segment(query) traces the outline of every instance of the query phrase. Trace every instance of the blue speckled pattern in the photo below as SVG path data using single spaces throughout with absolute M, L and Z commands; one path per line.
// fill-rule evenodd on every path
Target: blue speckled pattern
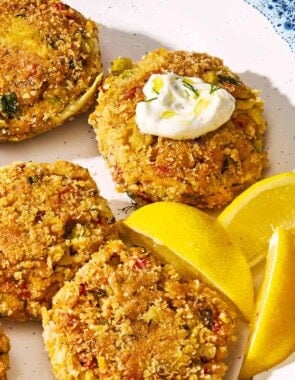
M 243 0 L 261 12 L 271 23 L 275 29 L 288 44 L 293 52 L 295 52 L 295 0 Z

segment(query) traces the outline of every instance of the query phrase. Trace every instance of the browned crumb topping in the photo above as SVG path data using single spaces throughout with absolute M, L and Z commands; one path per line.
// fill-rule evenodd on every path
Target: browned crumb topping
M 59 115 L 71 104 L 87 91 L 101 70 L 100 56 L 96 24 L 85 18 L 77 11 L 57 0 L 20 0 L 16 1 L 2 0 L 0 18 L 0 55 L 1 59 L 0 74 L 0 141 L 17 141 L 28 138 L 60 125 L 64 120 L 60 120 Z M 76 113 L 84 111 L 94 102 L 93 95 Z
M 263 136 L 266 126 L 262 116 L 263 104 L 256 91 L 246 86 L 237 75 L 231 72 L 220 59 L 205 54 L 159 49 L 148 54 L 140 61 L 120 74 L 110 74 L 101 89 L 96 110 L 90 117 L 89 121 L 95 128 L 98 138 L 99 149 L 110 166 L 119 190 L 127 192 L 134 200 L 140 204 L 163 200 L 183 202 L 202 208 L 219 208 L 227 204 L 241 191 L 260 178 L 266 159 L 266 154 L 263 150 Z M 206 82 L 222 87 L 229 91 L 236 99 L 236 108 L 230 120 L 217 130 L 193 140 L 175 140 L 142 134 L 135 123 L 135 112 L 137 103 L 144 100 L 143 87 L 152 73 L 161 73 L 168 71 L 182 76 L 199 77 Z
M 52 310 L 43 310 L 44 338 L 56 378 L 60 380 L 67 379 L 198 379 L 218 380 L 222 378 L 226 370 L 224 359 L 227 354 L 227 346 L 231 340 L 235 324 L 235 314 L 216 292 L 198 280 L 186 280 L 177 273 L 172 265 L 160 263 L 154 256 L 141 247 L 133 247 L 129 248 L 119 241 L 111 241 L 101 248 L 91 261 L 78 271 L 74 279 L 63 287 L 54 298 Z
M 10 347 L 9 341 L 7 337 L 4 334 L 1 328 L 0 329 L 0 380 L 5 380 L 6 378 L 6 371 L 8 370 L 9 366 L 9 359 L 8 354 Z
M 72 278 L 75 273 L 107 239 L 117 236 L 114 230 L 113 216 L 105 200 L 100 196 L 96 185 L 85 168 L 64 161 L 59 161 L 50 164 L 24 163 L 16 163 L 0 169 L 0 315 L 18 320 L 23 320 L 29 318 L 40 318 L 40 307 L 44 305 L 49 306 L 52 297 L 63 284 L 65 280 Z

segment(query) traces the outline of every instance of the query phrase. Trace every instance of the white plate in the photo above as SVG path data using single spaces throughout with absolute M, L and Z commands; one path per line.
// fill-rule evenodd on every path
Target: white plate
M 294 0 L 272 1 L 276 8 L 272 10 L 267 8 L 271 1 L 213 0 L 200 1 L 196 0 L 102 0 L 98 1 L 80 0 L 67 0 L 66 2 L 101 24 L 100 38 L 103 61 L 106 70 L 109 66 L 111 60 L 120 55 L 139 59 L 145 52 L 162 46 L 173 49 L 183 49 L 204 52 L 218 56 L 250 86 L 261 89 L 261 95 L 265 102 L 265 116 L 269 125 L 266 144 L 269 155 L 269 167 L 265 175 L 295 169 L 295 82 L 294 37 L 294 26 L 286 24 L 290 31 L 283 29 L 284 17 L 288 16 L 285 10 L 279 21 L 277 16 L 284 4 L 294 13 Z M 15 160 L 52 161 L 59 158 L 74 161 L 88 168 L 96 180 L 103 196 L 108 199 L 115 214 L 121 218 L 124 214 L 120 210 L 128 201 L 127 197 L 116 192 L 109 174 L 98 152 L 93 132 L 87 123 L 87 114 L 55 130 L 26 142 L 0 145 L 0 165 L 8 164 Z M 11 368 L 8 375 L 8 380 L 49 380 L 53 379 L 41 337 L 41 327 L 39 323 L 12 323 L 5 321 L 3 325 L 12 342 L 11 359 Z M 275 370 L 255 377 L 255 380 L 278 379 L 290 380 L 295 378 L 295 357 L 293 356 Z M 230 359 L 230 371 L 225 379 L 236 380 L 241 349 L 236 345 Z M 247 3 L 253 3 L 262 13 Z M 267 18 L 271 18 L 272 23 Z

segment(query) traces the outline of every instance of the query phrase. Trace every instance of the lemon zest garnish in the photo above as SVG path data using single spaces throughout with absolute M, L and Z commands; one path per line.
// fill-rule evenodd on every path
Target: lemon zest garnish
M 197 103 L 194 109 L 194 112 L 196 116 L 199 116 L 202 112 L 210 103 L 210 99 L 204 98 L 200 98 Z
M 153 81 L 153 90 L 158 94 L 159 94 L 164 84 L 164 82 L 162 78 L 160 77 L 156 77 Z
M 170 118 L 176 115 L 176 113 L 175 112 L 171 110 L 166 110 L 168 111 L 164 111 L 161 115 L 161 118 L 166 119 Z

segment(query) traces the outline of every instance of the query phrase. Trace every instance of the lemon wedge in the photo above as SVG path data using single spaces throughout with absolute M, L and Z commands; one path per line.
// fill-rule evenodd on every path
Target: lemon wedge
M 245 357 L 241 372 L 240 377 L 244 379 L 250 378 L 254 375 L 271 368 L 285 359 L 295 350 L 295 293 L 294 289 L 295 269 L 295 236 L 293 233 L 277 228 L 270 240 L 269 250 L 267 255 L 264 276 L 259 291 L 255 308 L 254 318 L 250 325 L 250 334 Z
M 247 263 L 238 246 L 231 241 L 223 227 L 208 215 L 190 206 L 172 202 L 157 202 L 143 207 L 135 211 L 119 225 L 123 237 L 128 238 L 130 242 L 144 246 L 150 250 L 162 260 L 171 263 L 180 274 L 189 278 L 198 276 L 222 293 L 235 304 L 245 318 L 250 321 L 253 309 L 253 289 L 251 272 Z
M 286 172 L 262 180 L 253 185 L 241 194 L 219 215 L 218 220 L 235 240 L 240 246 L 250 266 L 254 266 L 266 256 L 268 248 L 268 243 L 275 227 L 279 226 L 285 229 L 290 229 L 295 228 L 295 172 Z

